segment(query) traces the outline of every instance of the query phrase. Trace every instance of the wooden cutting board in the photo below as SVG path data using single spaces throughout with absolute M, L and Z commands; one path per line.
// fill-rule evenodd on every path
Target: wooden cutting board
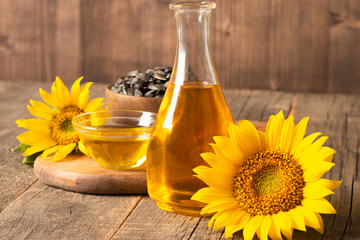
M 37 158 L 34 164 L 34 170 L 36 175 L 43 183 L 63 189 L 75 192 L 97 194 L 147 194 L 146 179 L 146 170 L 132 170 L 124 171 L 107 169 L 100 166 L 91 158 L 84 155 L 76 154 L 71 154 L 61 161 L 55 162 L 51 161 L 49 157 L 43 160 L 41 156 Z M 252 121 L 255 126 L 260 130 L 264 131 L 266 126 L 265 122 Z
M 34 170 L 36 175 L 43 183 L 63 189 L 81 193 L 102 194 L 147 194 L 146 179 L 146 170 L 134 170 L 124 171 L 108 169 L 99 166 L 92 158 L 79 154 L 71 154 L 61 161 L 55 162 L 51 161 L 49 157 L 44 160 L 42 160 L 41 156 L 37 158 L 34 164 Z

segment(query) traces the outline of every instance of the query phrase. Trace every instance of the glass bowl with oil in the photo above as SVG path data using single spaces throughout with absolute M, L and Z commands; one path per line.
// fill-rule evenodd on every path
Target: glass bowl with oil
M 78 133 L 81 140 L 92 158 L 102 167 L 118 170 L 146 170 L 145 160 L 150 137 L 156 117 L 155 113 L 141 111 L 123 110 L 111 110 L 109 111 L 100 111 L 81 114 L 74 118 L 72 123 L 74 128 Z

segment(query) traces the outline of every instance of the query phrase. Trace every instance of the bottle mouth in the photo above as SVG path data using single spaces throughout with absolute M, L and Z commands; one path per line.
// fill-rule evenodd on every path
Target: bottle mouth
M 188 2 L 183 2 L 171 3 L 169 4 L 169 8 L 172 10 L 178 11 L 179 10 L 193 10 L 197 11 L 206 10 L 211 10 L 215 8 L 216 8 L 216 4 L 217 3 L 208 1 L 200 2 L 186 1 Z

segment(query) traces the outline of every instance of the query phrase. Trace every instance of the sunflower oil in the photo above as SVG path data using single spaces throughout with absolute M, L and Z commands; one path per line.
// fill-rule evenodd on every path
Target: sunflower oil
M 157 204 L 161 209 L 173 212 L 189 215 L 199 215 L 200 209 L 205 205 L 189 199 L 194 193 L 205 185 L 202 181 L 193 176 L 195 173 L 191 170 L 200 165 L 209 165 L 200 157 L 200 153 L 212 151 L 208 143 L 213 143 L 213 136 L 226 136 L 229 124 L 233 119 L 226 102 L 220 87 L 218 83 L 211 85 L 207 85 L 203 82 L 185 82 L 184 85 L 179 85 L 170 83 L 160 107 L 151 138 L 147 154 L 147 167 L 148 189 L 150 197 L 156 200 Z
M 117 129 L 113 132 L 106 131 L 102 132 L 98 130 L 89 130 L 86 134 L 82 133 L 79 133 L 80 138 L 86 147 L 91 156 L 100 166 L 111 169 L 122 170 L 130 169 L 135 170 L 145 170 L 146 166 L 145 162 L 146 158 L 146 153 L 149 142 L 149 135 L 152 128 L 148 128 L 146 135 L 137 136 L 139 130 L 135 125 L 132 129 L 131 126 L 124 127 L 125 131 L 115 132 L 119 129 L 117 125 Z

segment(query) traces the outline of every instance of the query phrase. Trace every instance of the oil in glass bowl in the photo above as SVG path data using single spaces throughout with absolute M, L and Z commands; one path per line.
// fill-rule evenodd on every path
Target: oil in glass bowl
M 136 111 L 115 110 L 111 111 L 102 111 L 82 114 L 73 119 L 73 126 L 78 132 L 80 139 L 87 149 L 91 157 L 102 167 L 119 170 L 144 170 L 145 166 L 146 154 L 149 142 L 150 135 L 152 130 L 156 115 L 155 113 Z

